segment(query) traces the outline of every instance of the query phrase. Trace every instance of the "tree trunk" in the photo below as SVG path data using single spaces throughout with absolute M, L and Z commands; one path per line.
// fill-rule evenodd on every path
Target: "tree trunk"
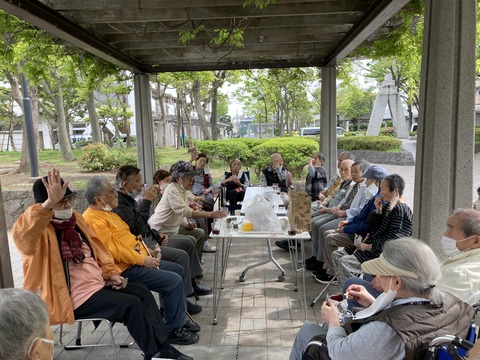
M 98 143 L 102 142 L 101 132 L 100 128 L 99 119 L 96 109 L 95 102 L 94 90 L 92 90 L 88 92 L 88 94 L 87 107 L 88 111 L 91 130 L 92 143 Z
M 157 95 L 160 111 L 160 124 L 162 131 L 162 140 L 158 139 L 157 141 L 157 145 L 162 146 L 167 146 L 166 127 L 167 122 L 166 118 L 165 103 L 165 94 L 167 86 L 166 84 L 164 90 L 161 89 L 160 83 L 157 82 L 156 85 Z
M 14 143 L 13 134 L 14 125 L 13 127 L 13 122 L 11 119 L 9 129 L 9 141 L 11 145 L 12 150 L 15 151 L 16 151 L 16 148 Z M 8 143 L 7 145 L 7 151 L 8 149 Z
M 34 131 L 34 136 L 36 147 L 37 154 L 40 149 L 39 138 L 39 133 L 38 129 L 39 121 L 39 101 L 38 97 L 37 88 L 33 86 L 29 86 L 29 94 L 31 102 L 32 116 L 33 125 Z
M 200 80 L 199 81 L 198 79 L 194 81 L 192 88 L 192 93 L 194 105 L 195 109 L 197 113 L 200 126 L 204 139 L 205 140 L 209 140 L 211 139 L 208 127 L 206 123 L 205 116 L 205 112 L 203 106 L 202 108 L 200 89 L 201 85 Z
M 192 131 L 192 123 L 190 114 L 191 110 L 191 106 L 188 105 L 186 101 L 186 97 L 182 98 L 184 113 L 187 120 L 187 130 L 188 144 L 188 148 L 192 148 L 194 146 L 193 142 Z
M 75 159 L 72 153 L 70 144 L 69 135 L 67 130 L 65 112 L 63 104 L 63 92 L 60 83 L 56 87 L 55 95 L 54 93 L 53 97 L 54 104 L 57 114 L 57 132 L 61 151 L 63 160 L 69 162 L 74 161 Z

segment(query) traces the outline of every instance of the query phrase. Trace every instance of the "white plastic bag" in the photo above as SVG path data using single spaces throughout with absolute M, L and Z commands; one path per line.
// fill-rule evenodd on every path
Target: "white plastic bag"
M 273 204 L 270 200 L 260 195 L 256 195 L 246 209 L 245 214 L 245 221 L 252 223 L 254 227 L 254 231 L 266 231 L 277 232 L 281 230 L 281 226 L 278 217 L 275 212 Z

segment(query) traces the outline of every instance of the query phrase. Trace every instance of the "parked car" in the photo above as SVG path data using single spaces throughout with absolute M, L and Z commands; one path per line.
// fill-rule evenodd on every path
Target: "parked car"
M 320 127 L 306 127 L 300 129 L 299 134 L 301 136 L 315 136 L 320 134 Z M 338 127 L 337 125 L 337 135 L 342 136 L 348 131 L 342 127 Z

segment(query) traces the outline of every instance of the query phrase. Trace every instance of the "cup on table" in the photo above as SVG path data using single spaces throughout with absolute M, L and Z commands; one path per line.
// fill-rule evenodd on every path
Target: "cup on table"
M 288 231 L 288 235 L 293 236 L 294 236 L 298 233 L 298 229 L 296 228 L 289 228 Z
M 216 235 L 220 234 L 221 224 L 219 220 L 215 220 L 212 225 L 212 234 Z

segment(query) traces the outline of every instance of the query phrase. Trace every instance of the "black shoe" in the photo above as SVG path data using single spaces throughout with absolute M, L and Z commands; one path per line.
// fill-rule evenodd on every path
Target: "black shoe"
M 315 261 L 317 262 L 310 264 L 306 264 L 306 269 L 312 271 L 319 271 L 324 268 L 323 267 L 324 263 L 319 261 Z
M 190 315 L 194 315 L 199 313 L 202 311 L 202 307 L 200 305 L 196 304 L 193 303 L 187 300 L 187 311 Z
M 315 256 L 311 256 L 311 257 L 305 260 L 305 263 L 306 265 L 315 263 L 317 261 Z
M 229 211 L 229 215 L 234 216 L 235 216 L 235 211 L 236 210 L 232 209 L 230 210 Z
M 289 240 L 277 240 L 276 242 L 275 240 L 275 245 L 280 248 L 285 250 L 289 250 Z M 294 247 L 295 242 L 293 241 L 291 241 L 290 244 L 291 247 Z M 297 242 L 297 248 L 299 248 L 301 247 L 301 243 L 299 242 Z
M 312 273 L 314 277 L 317 276 L 321 276 L 327 274 L 326 270 L 323 268 L 317 271 L 315 271 Z
M 183 327 L 186 331 L 194 333 L 199 332 L 201 329 L 200 325 L 191 321 L 192 320 L 187 320 Z
M 315 280 L 319 283 L 326 284 L 330 283 L 331 280 L 333 285 L 337 283 L 336 278 L 326 273 L 323 275 L 315 276 Z M 333 282 L 332 280 L 333 278 Z
M 146 355 L 144 356 L 144 360 L 150 360 L 153 358 L 163 358 L 167 359 L 186 360 L 193 360 L 193 358 L 182 353 L 173 347 L 171 345 L 168 350 L 162 350 L 152 355 Z
M 173 344 L 182 345 L 188 345 L 193 344 L 198 342 L 199 338 L 197 334 L 190 332 L 186 330 L 182 327 L 181 327 L 177 329 L 169 332 L 168 337 L 168 339 L 169 343 Z
M 212 288 L 208 286 L 204 285 L 201 284 L 195 281 L 192 284 L 194 292 L 199 296 L 203 296 L 208 295 L 212 293 Z

